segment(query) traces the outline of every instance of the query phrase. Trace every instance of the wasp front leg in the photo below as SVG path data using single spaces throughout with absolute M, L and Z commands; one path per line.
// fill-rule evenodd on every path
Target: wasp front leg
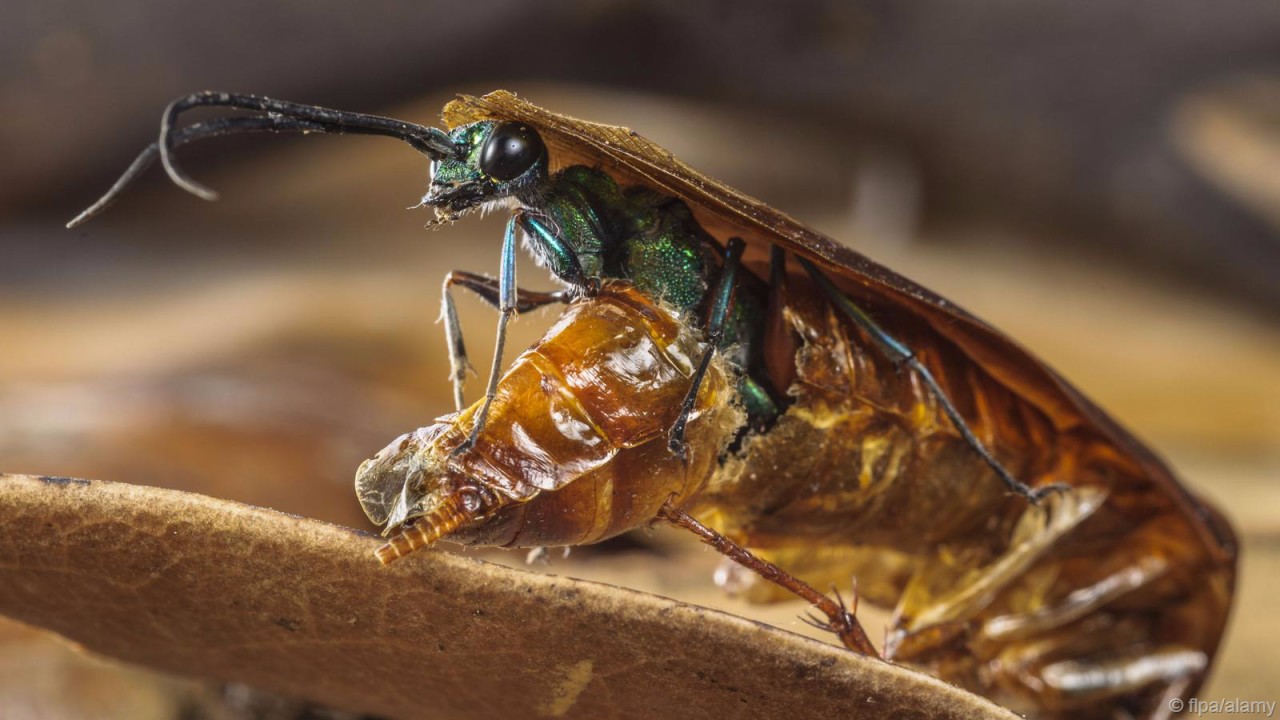
M 479 287 L 481 296 L 496 306 L 500 313 L 496 332 L 495 349 L 483 403 L 475 418 L 469 437 L 455 448 L 454 455 L 464 453 L 472 447 L 485 425 L 501 372 L 507 325 L 511 316 L 528 306 L 535 307 L 552 302 L 567 302 L 582 294 L 592 294 L 599 284 L 586 278 L 574 255 L 567 251 L 548 225 L 532 213 L 522 210 L 515 213 L 507 223 L 502 250 L 499 275 L 495 287 L 489 279 L 468 283 L 458 282 L 475 290 Z M 564 249 L 564 270 L 558 274 L 572 286 L 566 292 L 536 293 L 519 290 L 516 286 L 515 241 L 517 228 L 540 239 L 545 244 L 550 243 L 551 250 Z M 460 410 L 462 405 L 461 384 L 467 365 L 465 349 L 449 289 L 449 283 L 446 279 L 444 310 L 455 393 L 455 402 Z M 522 303 L 521 296 L 533 304 Z

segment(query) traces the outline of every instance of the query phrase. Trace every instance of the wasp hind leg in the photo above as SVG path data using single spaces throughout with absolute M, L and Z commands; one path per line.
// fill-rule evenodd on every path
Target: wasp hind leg
M 711 360 L 724 336 L 724 327 L 732 309 L 737 277 L 745 244 L 742 239 L 735 237 L 728 240 L 720 275 L 711 295 L 712 302 L 708 314 L 706 333 L 707 346 L 694 373 L 690 387 L 682 403 L 678 416 L 668 435 L 668 449 L 677 456 L 684 459 L 686 451 L 685 431 L 696 402 L 699 391 Z
M 1069 489 L 1067 485 L 1055 484 L 1033 488 L 1014 477 L 976 436 L 932 374 L 910 348 L 886 332 L 864 311 L 845 295 L 811 262 L 802 257 L 796 256 L 798 261 L 832 303 L 870 337 L 894 364 L 911 370 L 927 385 L 956 430 L 966 442 L 995 473 L 1011 492 L 1025 498 L 1032 504 L 1037 504 L 1048 495 Z

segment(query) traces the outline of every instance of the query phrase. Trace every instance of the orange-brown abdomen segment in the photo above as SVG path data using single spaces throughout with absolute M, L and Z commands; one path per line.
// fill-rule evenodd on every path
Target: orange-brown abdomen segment
M 720 454 L 746 418 L 736 403 L 735 376 L 723 360 L 715 360 L 705 378 L 687 432 L 691 451 L 683 462 L 667 449 L 666 435 L 690 386 L 695 362 L 705 348 L 700 331 L 663 303 L 649 298 L 625 282 L 609 282 L 593 297 L 575 301 L 538 343 L 518 357 L 501 379 L 484 428 L 469 451 L 456 455 L 452 452 L 470 432 L 479 403 L 414 433 L 426 442 L 393 445 L 382 462 L 408 481 L 423 484 L 424 506 L 436 507 L 429 493 L 439 491 L 441 502 L 477 486 L 494 497 L 494 505 L 441 539 L 473 544 L 512 546 L 570 545 L 595 542 L 650 522 L 670 497 L 682 498 L 698 490 L 716 468 Z

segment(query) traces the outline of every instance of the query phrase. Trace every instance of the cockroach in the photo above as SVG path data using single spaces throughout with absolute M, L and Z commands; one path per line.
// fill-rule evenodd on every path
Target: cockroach
M 251 96 L 207 92 L 180 98 L 165 111 L 160 135 L 107 194 L 70 225 L 98 213 L 158 155 L 175 183 L 205 198 L 214 196 L 175 166 L 172 150 L 189 141 L 238 132 L 376 133 L 401 139 L 431 158 L 432 180 L 423 201 L 445 223 L 478 208 L 510 208 L 498 279 L 455 270 L 444 281 L 444 313 L 457 411 L 394 441 L 358 469 L 355 485 L 362 507 L 392 537 L 376 554 L 385 563 L 440 540 L 505 547 L 564 546 L 596 542 L 661 519 L 687 529 L 735 561 L 812 602 L 844 644 L 857 652 L 877 653 L 850 611 L 811 586 L 856 576 L 860 598 L 895 609 L 883 657 L 907 663 L 1037 717 L 1162 717 L 1174 698 L 1191 698 L 1206 677 L 1227 621 L 1234 588 L 1237 540 L 1219 512 L 1184 488 L 1154 454 L 1041 361 L 958 306 L 769 207 L 702 175 L 627 128 L 589 123 L 543 110 L 503 90 L 481 97 L 461 97 L 444 108 L 445 129 Z M 484 398 L 465 408 L 462 392 L 466 353 L 450 292 L 458 287 L 473 291 L 499 311 L 497 345 Z M 503 372 L 503 340 L 511 315 L 555 302 L 567 307 L 550 331 Z M 516 287 L 514 261 L 517 237 L 564 289 L 541 293 Z M 177 115 L 199 105 L 251 111 L 179 128 Z

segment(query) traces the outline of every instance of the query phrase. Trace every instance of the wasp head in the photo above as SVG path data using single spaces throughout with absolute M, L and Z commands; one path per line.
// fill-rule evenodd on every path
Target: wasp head
M 535 129 L 524 123 L 512 122 L 482 121 L 461 126 L 452 131 L 450 138 L 457 149 L 457 154 L 433 160 L 431 185 L 421 204 L 434 208 L 441 216 L 452 217 L 488 202 L 501 200 L 515 196 L 535 186 L 548 176 L 547 148 Z

